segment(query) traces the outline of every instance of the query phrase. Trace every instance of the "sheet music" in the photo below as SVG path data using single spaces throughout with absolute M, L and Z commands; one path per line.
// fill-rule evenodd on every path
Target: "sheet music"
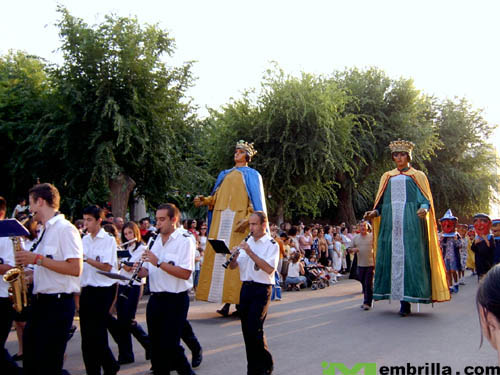
M 235 214 L 236 212 L 231 210 L 228 208 L 221 212 L 221 217 L 219 225 L 219 231 L 217 239 L 224 241 L 229 248 L 230 246 L 230 241 L 232 230 Z
M 214 264 L 212 272 L 212 276 L 209 294 L 207 298 L 209 302 L 221 302 L 223 290 L 225 270 L 221 265 L 227 260 L 225 255 L 215 253 Z M 221 212 L 221 214 L 217 239 L 224 241 L 229 248 L 230 246 L 230 241 L 235 213 L 235 211 L 231 211 L 229 208 Z

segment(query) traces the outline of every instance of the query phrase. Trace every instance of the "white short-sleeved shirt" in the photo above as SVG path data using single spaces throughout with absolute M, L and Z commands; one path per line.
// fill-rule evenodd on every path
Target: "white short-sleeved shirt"
M 241 281 L 251 281 L 271 285 L 275 285 L 275 279 L 274 272 L 269 274 L 261 269 L 256 270 L 255 263 L 246 253 L 243 249 L 237 259 L 240 270 L 240 277 Z M 252 251 L 258 256 L 268 263 L 276 271 L 279 261 L 279 245 L 274 241 L 270 235 L 266 233 L 263 237 L 256 241 L 255 241 L 253 236 L 248 239 L 247 242 Z
M 135 250 L 131 250 L 133 249 L 129 247 L 129 251 L 131 255 L 127 260 L 129 262 L 135 263 L 136 262 L 140 262 L 142 255 L 146 249 L 146 245 L 142 244 L 141 244 L 136 248 L 135 248 L 136 244 L 134 243 L 132 247 L 134 246 Z M 124 269 L 123 268 L 120 270 L 120 274 L 124 276 L 131 277 L 132 277 L 133 273 L 134 272 L 128 272 Z M 140 284 L 136 279 L 133 283 L 133 285 L 140 285 L 145 283 L 146 278 L 142 278 Z M 122 285 L 128 285 L 129 281 L 124 280 L 120 280 L 119 283 Z
M 13 245 L 12 240 L 8 237 L 0 237 L 0 264 L 6 264 L 14 267 L 15 263 L 13 249 Z M 3 280 L 3 275 L 0 275 L 0 297 L 4 298 L 8 297 L 8 291 L 10 284 Z
M 83 254 L 82 240 L 78 231 L 72 223 L 65 219 L 64 214 L 58 214 L 46 222 L 43 237 L 35 252 L 49 258 L 59 261 L 66 261 L 67 259 L 82 258 Z M 53 294 L 54 293 L 76 293 L 80 291 L 80 277 L 62 274 L 56 272 L 42 266 L 34 265 L 34 288 L 33 293 Z
M 162 236 L 158 235 L 153 245 L 151 250 L 158 259 L 158 264 L 166 262 L 190 271 L 194 271 L 195 247 L 195 242 L 190 234 L 182 228 L 177 228 L 169 237 L 166 243 L 163 245 Z M 148 262 L 144 262 L 144 267 L 148 269 L 149 273 L 150 292 L 165 292 L 178 293 L 186 291 L 193 287 L 192 278 L 185 280 L 176 277 L 155 266 Z
M 82 240 L 83 244 L 84 257 L 99 261 L 99 262 L 108 264 L 112 266 L 111 272 L 117 273 L 117 245 L 114 237 L 101 228 L 94 238 L 92 238 L 91 234 L 87 234 Z M 117 281 L 108 277 L 98 273 L 99 269 L 85 262 L 84 261 L 83 271 L 81 277 L 81 286 L 105 287 L 110 286 L 116 283 Z

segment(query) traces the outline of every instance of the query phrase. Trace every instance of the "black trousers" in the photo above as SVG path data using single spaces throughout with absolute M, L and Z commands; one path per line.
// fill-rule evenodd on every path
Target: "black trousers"
M 152 292 L 146 310 L 146 315 L 149 335 L 151 342 L 151 361 L 154 375 L 163 375 L 170 374 L 170 371 L 175 370 L 181 375 L 188 375 L 192 374 L 192 369 L 185 355 L 184 350 L 180 344 L 182 332 L 186 324 L 189 305 L 189 299 L 187 292 L 175 293 L 164 292 L 160 293 Z
M 23 334 L 23 361 L 24 375 L 41 375 L 52 374 L 59 375 L 62 370 L 65 350 L 73 320 L 75 309 L 73 294 L 39 294 L 33 296 L 32 305 Z
M 114 374 L 119 366 L 108 344 L 108 335 L 107 330 L 110 314 L 109 312 L 116 293 L 116 284 L 108 287 L 97 287 L 87 286 L 82 288 L 80 298 L 80 311 L 79 309 L 80 320 L 81 336 L 82 340 L 81 345 L 84 364 L 88 375 L 101 375 L 101 367 L 105 374 Z
M 370 266 L 366 267 L 358 266 L 358 276 L 361 283 L 364 296 L 364 300 L 363 303 L 367 305 L 371 306 L 373 298 L 373 279 L 374 267 Z
M 128 361 L 134 361 L 134 355 L 132 343 L 132 334 L 136 339 L 143 346 L 148 356 L 150 351 L 150 342 L 148 334 L 144 330 L 135 320 L 136 312 L 140 296 L 141 286 L 135 284 L 131 287 L 120 285 L 118 291 L 118 296 L 116 304 L 117 318 L 109 314 L 109 321 L 108 328 L 119 349 L 119 360 Z
M 0 367 L 2 373 L 10 375 L 11 374 L 18 374 L 20 370 L 16 363 L 5 348 L 5 344 L 11 329 L 12 324 L 14 316 L 14 311 L 12 307 L 12 303 L 8 297 L 0 297 Z
M 195 334 L 189 321 L 187 319 L 182 330 L 181 337 L 182 340 L 194 355 L 198 354 L 201 350 L 202 348 Z
M 247 375 L 259 375 L 269 373 L 273 370 L 273 359 L 267 344 L 263 329 L 263 325 L 266 318 L 269 305 L 272 287 L 269 285 L 251 282 L 243 282 L 240 294 L 240 314 L 242 330 L 244 339 L 247 358 Z

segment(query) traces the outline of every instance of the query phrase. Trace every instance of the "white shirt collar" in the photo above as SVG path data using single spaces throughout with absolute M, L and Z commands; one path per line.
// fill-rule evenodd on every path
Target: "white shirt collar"
M 46 228 L 51 226 L 57 223 L 58 221 L 63 220 L 64 220 L 65 217 L 64 214 L 58 213 L 58 214 L 54 216 L 45 223 L 45 226 Z

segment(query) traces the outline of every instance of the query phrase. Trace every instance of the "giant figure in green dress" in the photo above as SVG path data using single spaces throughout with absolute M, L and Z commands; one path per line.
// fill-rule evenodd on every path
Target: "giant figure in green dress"
M 385 173 L 381 179 L 373 210 L 365 213 L 365 218 L 374 219 L 374 247 L 376 260 L 374 290 L 374 300 L 392 299 L 401 301 L 400 315 L 405 316 L 411 313 L 411 302 L 420 303 L 442 302 L 450 299 L 442 256 L 439 246 L 433 200 L 428 181 L 424 173 L 413 168 L 409 165 L 414 145 L 411 141 L 396 140 L 389 145 L 396 168 Z

